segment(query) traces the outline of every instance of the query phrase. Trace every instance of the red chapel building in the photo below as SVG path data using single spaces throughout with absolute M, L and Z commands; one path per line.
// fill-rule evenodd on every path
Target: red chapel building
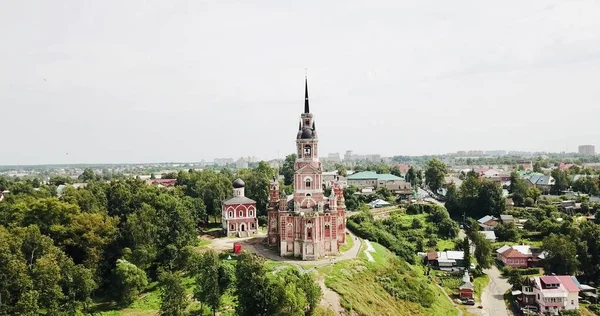
M 281 256 L 297 257 L 306 260 L 316 260 L 325 256 L 337 254 L 339 250 L 339 246 L 345 243 L 346 214 L 342 186 L 336 182 L 332 182 L 331 196 L 325 197 L 322 186 L 322 165 L 318 157 L 318 137 L 314 117 L 309 108 L 307 81 L 305 81 L 305 101 L 304 112 L 300 116 L 299 126 L 296 138 L 297 159 L 294 166 L 294 176 L 293 180 L 294 190 L 293 195 L 285 196 L 279 189 L 279 182 L 275 179 L 270 185 L 270 193 L 268 215 L 268 242 L 270 246 L 277 247 Z
M 245 185 L 244 181 L 240 179 L 236 179 L 233 183 L 233 197 L 227 200 L 222 203 L 222 227 L 227 236 L 247 237 L 257 232 L 258 225 L 256 211 L 256 203 L 255 201 L 244 196 L 244 189 Z

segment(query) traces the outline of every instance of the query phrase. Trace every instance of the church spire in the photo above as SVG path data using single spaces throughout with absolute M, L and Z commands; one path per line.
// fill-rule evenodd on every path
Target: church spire
M 305 75 L 305 100 L 304 113 L 310 113 L 309 108 L 309 104 L 308 89 L 307 78 Z

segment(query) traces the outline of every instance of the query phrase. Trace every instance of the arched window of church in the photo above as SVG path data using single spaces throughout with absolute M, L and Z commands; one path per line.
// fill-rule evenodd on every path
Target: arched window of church
M 243 212 L 241 211 L 239 211 L 239 217 L 242 217 L 243 216 Z
M 304 148 L 304 156 L 306 157 L 310 157 L 311 155 L 311 146 L 309 145 L 305 145 Z
M 307 223 L 308 228 L 307 226 L 307 239 L 312 239 L 312 223 L 313 222 L 309 221 Z
M 249 211 L 249 216 L 253 216 L 253 211 Z
M 307 189 L 311 189 L 311 179 L 309 178 L 308 177 L 305 181 L 306 190 Z
M 231 211 L 229 211 L 229 217 L 233 217 L 233 212 Z

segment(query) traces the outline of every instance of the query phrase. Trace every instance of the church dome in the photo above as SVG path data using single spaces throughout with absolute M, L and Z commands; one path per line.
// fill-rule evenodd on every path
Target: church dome
M 308 128 L 309 127 L 304 127 L 302 130 L 301 138 L 304 139 L 309 139 L 313 138 L 313 133 L 312 129 Z
M 233 188 L 243 188 L 245 185 L 244 181 L 241 179 L 239 178 L 233 181 Z

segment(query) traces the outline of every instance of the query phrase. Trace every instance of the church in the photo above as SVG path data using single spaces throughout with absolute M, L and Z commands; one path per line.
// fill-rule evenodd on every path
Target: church
M 279 182 L 275 179 L 270 185 L 268 217 L 268 242 L 270 246 L 277 247 L 281 256 L 296 257 L 306 260 L 316 260 L 339 253 L 339 246 L 345 243 L 346 236 L 345 231 L 345 207 L 342 185 L 333 181 L 330 196 L 326 197 L 322 187 L 322 165 L 318 158 L 318 139 L 316 127 L 313 115 L 310 111 L 309 104 L 307 79 L 305 81 L 305 99 L 304 112 L 300 117 L 299 127 L 296 138 L 297 159 L 294 166 L 293 195 L 285 196 L 279 189 Z

